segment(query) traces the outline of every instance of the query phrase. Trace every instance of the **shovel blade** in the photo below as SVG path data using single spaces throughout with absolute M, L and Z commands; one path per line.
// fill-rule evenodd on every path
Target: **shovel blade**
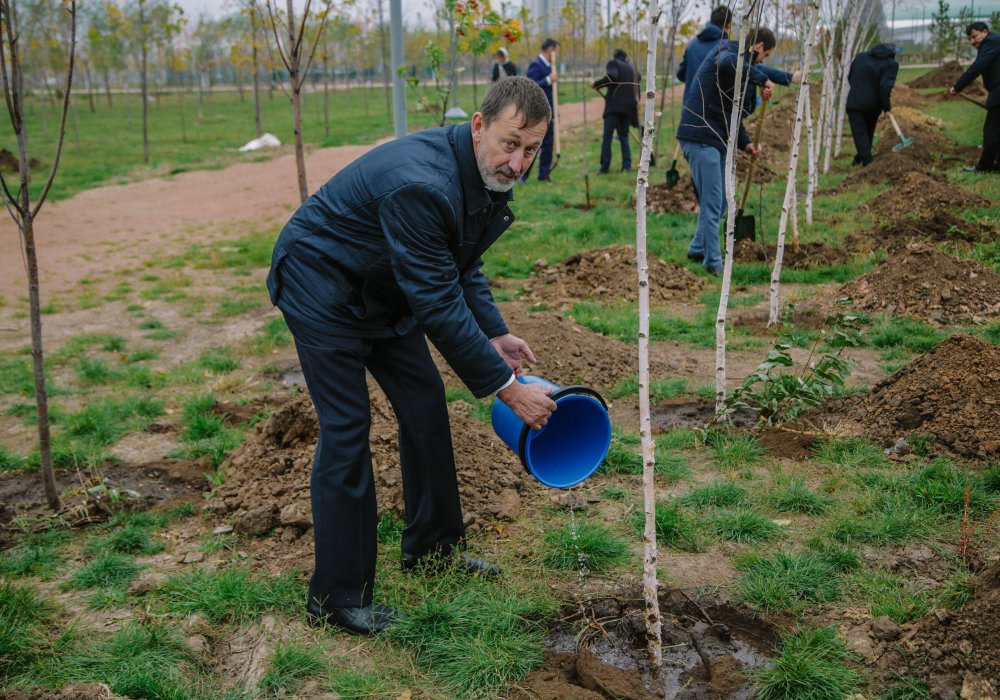
M 668 189 L 673 189 L 678 183 L 680 178 L 678 170 L 676 168 L 676 159 L 666 173 L 666 184 Z
M 892 152 L 897 152 L 910 145 L 914 142 L 914 137 L 908 137 L 903 139 L 892 147 Z
M 752 215 L 746 215 L 740 212 L 736 216 L 734 231 L 734 240 L 738 242 L 745 239 L 755 241 L 755 217 Z

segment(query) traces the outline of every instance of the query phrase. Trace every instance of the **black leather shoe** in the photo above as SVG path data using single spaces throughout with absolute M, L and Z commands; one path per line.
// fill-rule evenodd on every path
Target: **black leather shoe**
M 405 571 L 419 570 L 431 573 L 437 573 L 452 568 L 457 572 L 469 575 L 478 575 L 489 578 L 500 576 L 501 571 L 499 567 L 484 560 L 478 559 L 465 555 L 444 556 L 446 557 L 430 555 L 418 558 L 411 555 L 403 554 L 401 568 Z
M 311 600 L 307 605 L 307 619 L 312 626 L 319 627 L 330 625 L 337 626 L 352 634 L 369 636 L 384 631 L 398 621 L 398 614 L 394 609 L 388 606 L 379 604 L 371 604 L 361 607 L 349 607 L 323 608 Z
M 703 262 L 704 258 L 703 255 L 688 253 L 687 255 L 687 259 L 694 262 L 699 263 Z

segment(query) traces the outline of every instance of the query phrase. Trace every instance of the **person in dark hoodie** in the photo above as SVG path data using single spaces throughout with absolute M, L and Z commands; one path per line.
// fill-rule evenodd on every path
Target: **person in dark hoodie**
M 725 166 L 731 115 L 734 99 L 736 71 L 739 48 L 738 42 L 725 41 L 704 59 L 692 80 L 683 102 L 677 134 L 684 155 L 690 166 L 692 178 L 701 200 L 696 230 L 688 250 L 688 258 L 702 263 L 711 274 L 719 274 L 724 268 L 719 238 L 719 225 L 727 209 L 725 186 Z M 761 99 L 770 99 L 774 85 L 758 67 L 776 46 L 776 37 L 771 30 L 761 27 L 749 31 L 747 51 L 742 68 L 741 84 L 746 86 L 740 112 L 737 147 L 752 155 L 759 155 L 760 147 L 752 142 L 741 120 L 754 111 L 757 101 L 757 87 L 761 88 Z
M 977 165 L 965 167 L 966 171 L 979 172 L 1000 172 L 1000 35 L 990 31 L 986 23 L 979 21 L 967 25 L 966 34 L 970 42 L 977 50 L 977 57 L 949 91 L 952 96 L 958 94 L 976 78 L 981 75 L 988 94 L 986 102 L 987 113 L 983 128 L 983 143 L 981 156 Z
M 514 76 L 493 83 L 471 122 L 422 131 L 382 144 L 346 166 L 300 206 L 276 239 L 267 285 L 272 303 L 280 308 L 292 335 L 320 426 L 310 485 L 315 555 L 306 608 L 309 621 L 314 625 L 334 624 L 358 635 L 386 630 L 398 617 L 391 607 L 373 603 L 377 553 L 377 510 L 369 438 L 371 420 L 368 374 L 382 387 L 399 421 L 398 445 L 407 525 L 401 539 L 402 568 L 430 571 L 447 560 L 460 573 L 496 576 L 497 566 L 459 554 L 465 538 L 444 386 L 428 347 L 431 342 L 476 397 L 497 396 L 531 427 L 539 430 L 556 406 L 539 385 L 519 383 L 523 359 L 535 361 L 528 344 L 509 333 L 482 270 L 484 252 L 513 224 L 511 188 L 538 152 L 552 114 L 543 90 L 526 77 Z
M 631 172 L 631 156 L 629 140 L 629 126 L 638 123 L 637 96 L 638 74 L 628 59 L 627 53 L 619 47 L 614 52 L 612 60 L 606 64 L 606 74 L 593 83 L 593 89 L 608 88 L 604 95 L 605 105 L 603 114 L 604 126 L 600 156 L 600 174 L 609 173 L 611 158 L 611 142 L 616 131 L 620 142 L 622 161 L 622 172 Z
M 899 69 L 899 64 L 895 58 L 896 52 L 895 46 L 890 44 L 880 44 L 867 51 L 859 53 L 852 61 L 848 76 L 849 90 L 846 102 L 846 110 L 856 151 L 853 161 L 854 165 L 866 166 L 872 162 L 871 146 L 877 122 L 882 112 L 891 113 L 891 95 Z

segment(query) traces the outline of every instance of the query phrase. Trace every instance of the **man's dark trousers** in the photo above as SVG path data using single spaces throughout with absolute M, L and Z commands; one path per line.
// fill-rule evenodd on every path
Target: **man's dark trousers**
M 535 162 L 537 160 L 539 165 L 538 180 L 547 180 L 552 169 L 554 134 L 554 120 L 550 120 L 547 130 L 540 147 L 537 159 L 532 160 L 532 162 L 521 179 L 522 183 L 528 181 Z
M 1000 105 L 988 108 L 983 130 L 983 144 L 981 157 L 976 167 L 981 170 L 1000 170 Z
M 857 110 L 847 110 L 847 114 L 853 139 L 857 153 L 853 161 L 854 164 L 869 165 L 873 160 L 871 149 L 877 123 L 880 113 Z
M 282 291 L 278 304 L 293 335 L 307 385 L 321 425 L 311 480 L 315 568 L 309 589 L 310 598 L 326 608 L 370 605 L 375 577 L 378 520 L 369 439 L 371 416 L 365 369 L 369 370 L 388 398 L 399 421 L 399 449 L 407 525 L 402 535 L 402 553 L 418 557 L 436 551 L 446 552 L 463 539 L 464 529 L 458 493 L 444 386 L 419 326 L 400 336 L 376 338 L 345 337 L 323 321 L 321 304 L 299 302 L 318 297 L 308 268 L 289 256 L 281 267 Z M 361 531 L 361 543 L 343 541 L 343 532 Z
M 622 170 L 631 170 L 631 157 L 629 139 L 629 125 L 630 119 L 628 115 L 616 113 L 611 113 L 604 116 L 604 128 L 600 156 L 600 172 L 609 172 L 611 160 L 611 144 L 614 133 L 617 132 L 622 154 Z

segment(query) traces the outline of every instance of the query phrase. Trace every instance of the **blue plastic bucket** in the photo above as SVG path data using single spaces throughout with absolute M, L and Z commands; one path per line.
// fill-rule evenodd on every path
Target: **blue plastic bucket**
M 552 387 L 550 395 L 558 407 L 541 429 L 533 430 L 525 423 L 501 400 L 495 399 L 492 408 L 492 422 L 495 432 L 520 459 L 526 470 L 543 485 L 554 488 L 567 488 L 580 483 L 588 478 L 599 468 L 607 453 L 611 442 L 611 422 L 604 399 L 595 391 L 583 386 L 560 387 L 539 377 L 527 376 L 518 379 L 523 383 L 537 383 Z

